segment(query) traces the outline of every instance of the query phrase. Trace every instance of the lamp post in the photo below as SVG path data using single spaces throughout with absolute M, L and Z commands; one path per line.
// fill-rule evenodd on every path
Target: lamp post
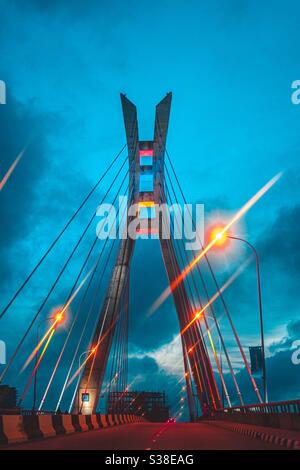
M 92 350 L 93 352 L 93 348 L 88 350 L 87 350 L 81 353 L 78 360 L 78 370 L 80 370 L 81 364 L 81 358 L 85 355 L 89 354 Z M 78 390 L 78 414 L 81 414 L 82 406 L 82 400 L 80 406 L 80 397 L 79 388 Z M 76 385 L 75 392 L 79 384 L 80 378 L 80 374 L 78 377 L 77 387 Z
M 38 323 L 36 330 L 36 346 L 35 363 L 35 367 L 37 366 L 38 360 L 38 351 L 39 337 L 39 333 L 41 325 L 52 319 L 54 317 L 47 317 Z M 36 369 L 34 376 L 34 388 L 33 405 L 32 409 L 33 413 L 36 409 L 37 391 L 37 375 L 38 369 Z
M 36 333 L 36 346 L 35 363 L 35 367 L 37 367 L 38 361 L 38 353 L 39 337 L 39 333 L 41 325 L 50 320 L 54 320 L 53 328 L 57 328 L 55 326 L 63 320 L 63 314 L 59 311 L 57 314 L 46 318 L 39 322 L 37 326 Z M 34 378 L 34 389 L 33 404 L 32 411 L 34 412 L 36 409 L 37 389 L 37 377 L 38 367 L 35 371 Z
M 264 403 L 267 403 L 268 399 L 267 396 L 267 382 L 266 371 L 265 350 L 264 337 L 263 316 L 262 301 L 261 290 L 260 267 L 259 262 L 259 258 L 258 253 L 255 247 L 249 242 L 243 238 L 229 235 L 226 234 L 225 237 L 229 239 L 236 240 L 240 241 L 248 245 L 254 254 L 255 258 L 256 266 L 257 281 L 258 299 L 259 308 L 260 326 L 261 345 L 262 353 L 262 367 L 263 389 Z
M 220 366 L 221 374 L 223 374 L 223 369 L 222 352 L 222 347 L 221 338 L 222 337 L 218 336 L 219 355 L 219 362 Z M 221 387 L 222 393 L 222 405 L 224 409 L 224 390 L 223 386 Z M 205 313 L 204 314 L 206 318 L 210 318 L 213 321 L 215 321 L 215 318 Z

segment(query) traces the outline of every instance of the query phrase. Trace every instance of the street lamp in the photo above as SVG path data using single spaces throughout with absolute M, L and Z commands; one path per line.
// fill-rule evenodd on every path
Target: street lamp
M 222 347 L 221 338 L 222 337 L 218 336 L 219 354 L 219 361 L 221 374 L 223 373 L 223 369 L 222 352 Z M 205 317 L 205 319 L 208 318 L 215 322 L 216 322 L 216 320 L 213 316 L 206 314 L 203 310 L 202 314 L 199 312 L 196 313 L 195 318 L 200 319 Z M 222 385 L 222 403 L 224 409 L 224 390 Z M 193 351 L 192 350 L 192 348 L 190 348 L 189 352 Z M 208 325 L 207 324 L 208 331 L 210 330 Z
M 41 325 L 49 321 L 50 320 L 54 320 L 53 324 L 54 326 L 52 327 L 54 327 L 63 320 L 63 312 L 59 312 L 55 314 L 57 315 L 53 315 L 42 320 L 38 323 L 36 330 L 36 346 L 35 363 L 35 367 L 37 366 L 38 362 L 38 353 L 39 337 L 39 333 Z M 32 411 L 36 411 L 37 391 L 37 376 L 38 368 L 36 368 L 34 375 L 34 389 L 33 404 Z
M 91 353 L 95 353 L 97 348 L 95 347 L 92 348 L 87 350 L 81 353 L 78 360 L 78 370 L 80 370 L 81 364 L 81 358 L 85 355 L 87 355 Z M 80 397 L 79 388 L 78 389 L 78 413 L 81 414 L 82 407 L 83 403 L 82 399 L 81 401 L 81 406 L 80 403 Z M 78 386 L 79 387 L 80 375 L 78 377 L 77 385 L 75 388 L 75 394 Z
M 257 279 L 258 301 L 259 306 L 260 328 L 261 343 L 262 355 L 262 371 L 263 387 L 264 403 L 267 403 L 267 381 L 266 372 L 265 349 L 264 337 L 263 318 L 262 300 L 261 291 L 261 282 L 260 273 L 259 258 L 258 253 L 255 247 L 248 241 L 240 237 L 230 235 L 222 232 L 221 228 L 219 232 L 214 232 L 213 236 L 215 240 L 219 241 L 220 245 L 226 239 L 238 240 L 246 244 L 252 251 L 255 257 L 256 269 Z
M 225 235 L 228 239 L 237 240 L 242 242 L 246 244 L 252 251 L 255 257 L 256 270 L 257 278 L 258 300 L 259 307 L 260 325 L 261 344 L 262 352 L 263 385 L 264 398 L 264 402 L 267 403 L 267 383 L 266 372 L 265 349 L 264 337 L 263 318 L 262 300 L 261 291 L 261 284 L 260 271 L 259 258 L 258 253 L 255 247 L 248 241 L 240 237 L 233 236 L 229 235 Z

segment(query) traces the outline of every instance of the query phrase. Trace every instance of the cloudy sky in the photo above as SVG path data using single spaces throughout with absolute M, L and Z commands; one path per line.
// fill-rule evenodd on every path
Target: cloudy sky
M 0 0 L 0 77 L 7 85 L 7 105 L 0 105 L 0 180 L 20 152 L 25 149 L 24 155 L 0 194 L 0 255 L 1 307 L 5 306 L 19 285 L 107 166 L 125 143 L 119 93 L 124 92 L 138 106 L 140 139 L 152 139 L 155 106 L 169 90 L 173 92 L 168 148 L 188 201 L 204 203 L 206 220 L 223 217 L 237 210 L 274 175 L 282 171 L 283 177 L 251 210 L 240 225 L 234 228 L 234 234 L 244 236 L 256 246 L 260 254 L 270 400 L 299 398 L 300 367 L 291 362 L 293 340 L 300 339 L 299 287 L 300 251 L 299 233 L 300 205 L 299 125 L 300 107 L 291 102 L 291 83 L 300 78 L 299 52 L 299 4 L 296 0 L 264 2 L 249 0 L 214 0 L 185 2 L 178 0 L 145 1 L 93 0 Z M 156 241 L 139 241 L 134 254 L 131 284 L 129 351 L 129 374 L 138 389 L 166 390 L 174 411 L 180 386 L 175 385 L 182 374 L 181 346 L 173 342 L 179 327 L 171 298 L 151 318 L 147 314 L 150 305 L 166 286 L 167 281 Z M 0 339 L 6 342 L 8 358 L 43 300 L 70 250 L 109 186 L 107 178 L 53 253 L 41 268 L 0 323 Z M 259 334 L 255 271 L 253 262 L 224 294 L 244 347 L 258 344 Z M 95 232 L 94 223 L 88 239 L 79 250 L 41 314 L 45 319 L 53 307 L 63 303 Z M 211 260 L 221 285 L 248 256 L 247 248 L 236 245 L 225 251 L 211 254 Z M 253 399 L 236 347 L 224 322 L 228 347 L 249 401 Z M 7 380 L 21 392 L 29 373 L 19 374 L 22 359 L 18 356 Z M 49 350 L 47 366 L 56 360 L 67 331 L 67 324 Z M 70 359 L 67 354 L 55 386 L 51 389 L 47 406 L 52 407 Z M 32 349 L 35 339 L 34 330 L 24 346 L 23 357 Z M 39 372 L 41 380 L 50 376 L 45 363 Z M 25 404 L 31 407 L 32 397 L 29 393 Z M 216 302 L 216 312 L 222 315 L 220 305 Z

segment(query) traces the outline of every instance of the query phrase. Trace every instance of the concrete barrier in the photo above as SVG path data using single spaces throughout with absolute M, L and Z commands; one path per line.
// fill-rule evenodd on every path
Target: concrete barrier
M 91 417 L 93 416 L 91 415 L 86 415 L 85 418 L 86 423 L 87 427 L 87 430 L 93 430 L 95 429 L 92 423 Z
M 72 415 L 62 415 L 62 424 L 65 430 L 65 433 L 68 434 L 74 433 L 76 430 L 73 424 L 72 419 Z
M 115 425 L 119 425 L 123 424 L 120 420 L 120 416 L 115 414 L 113 414 L 113 420 Z
M 66 431 L 63 425 L 63 419 L 62 415 L 52 415 L 52 421 L 54 429 L 55 429 L 56 435 L 61 435 L 66 434 Z
M 23 422 L 23 416 L 11 415 L 5 415 L 1 417 L 2 425 L 2 429 L 4 444 L 17 443 L 26 441 L 28 438 L 25 432 Z
M 88 431 L 89 429 L 87 422 L 87 417 L 91 415 L 79 415 L 79 423 L 81 430 L 81 431 L 85 432 L 83 431 Z
M 114 420 L 114 416 L 111 414 L 107 414 L 106 417 L 108 426 L 114 426 L 116 424 Z
M 130 415 L 114 415 L 110 414 L 104 415 L 99 414 L 89 415 L 52 415 L 0 415 L 0 445 L 6 445 L 24 442 L 35 439 L 46 438 L 61 435 L 65 435 L 77 432 L 83 432 L 91 430 L 97 430 L 118 425 L 140 422 L 142 418 L 138 416 Z
M 297 431 L 290 431 L 285 429 L 265 427 L 248 424 L 225 421 L 212 420 L 210 421 L 202 421 L 210 425 L 215 426 L 239 433 L 248 437 L 268 442 L 269 443 L 283 447 L 287 449 L 300 450 L 300 433 Z
M 94 415 L 87 415 L 87 419 L 88 425 L 89 427 L 89 422 L 88 418 L 90 418 L 90 423 L 92 427 L 92 429 L 96 430 L 101 428 L 101 421 L 99 425 L 99 422 L 97 418 L 97 415 L 93 414 Z
M 39 426 L 43 437 L 52 437 L 56 435 L 56 432 L 53 425 L 52 420 L 52 416 L 50 415 L 42 415 L 40 416 L 39 417 Z
M 270 411 L 261 413 L 249 413 L 238 411 L 235 409 L 229 410 L 225 412 L 223 411 L 219 411 L 215 413 L 214 419 L 220 421 L 224 421 L 247 424 L 280 429 L 287 429 L 293 431 L 300 431 L 300 413 L 292 413 L 284 412 L 276 413 L 272 412 L 272 404 L 270 403 L 269 405 L 265 405 L 270 407 Z M 245 408 L 248 409 L 247 405 Z
M 71 415 L 72 423 L 74 427 L 75 432 L 80 432 L 82 431 L 81 428 L 79 421 L 79 415 Z
M 100 421 L 101 423 L 102 428 L 106 428 L 108 427 L 108 423 L 106 417 L 106 415 L 97 415 L 99 423 Z
M 39 419 L 38 415 L 26 415 L 24 416 L 23 417 L 23 425 L 26 436 L 27 435 L 29 439 L 35 439 L 43 437 L 43 435 L 41 432 L 39 425 Z

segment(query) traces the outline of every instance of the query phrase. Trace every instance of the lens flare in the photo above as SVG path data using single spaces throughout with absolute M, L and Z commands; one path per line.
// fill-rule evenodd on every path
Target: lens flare
M 253 196 L 242 206 L 234 216 L 220 231 L 218 235 L 218 239 L 215 238 L 208 243 L 206 247 L 202 249 L 198 256 L 196 256 L 192 262 L 186 266 L 186 267 L 176 279 L 167 287 L 153 304 L 150 309 L 149 313 L 152 314 L 164 303 L 169 296 L 185 278 L 203 258 L 208 252 L 218 241 L 223 235 L 229 231 L 231 227 L 253 207 L 260 199 L 281 177 L 283 173 L 278 173 L 267 183 Z
M 95 353 L 97 349 L 98 348 L 93 348 L 93 350 L 87 355 L 86 359 L 82 362 L 80 366 L 77 370 L 73 375 L 67 384 L 66 388 L 68 388 L 79 374 L 82 369 L 89 360 Z
M 223 231 L 224 226 L 218 225 L 213 227 L 212 227 L 210 231 L 209 232 L 209 240 L 210 242 L 214 241 L 214 245 L 217 247 L 221 247 L 224 248 L 229 243 L 229 239 L 227 237 L 228 233 Z
M 71 304 L 82 288 L 88 279 L 95 268 L 94 266 L 86 276 L 74 292 L 63 308 L 55 313 L 54 320 L 50 327 L 45 334 L 38 344 L 34 349 L 28 358 L 21 370 L 22 373 L 34 358 L 41 347 L 51 333 L 51 332 L 56 330 L 56 326 L 61 323 L 62 323 L 65 318 L 65 313 Z
M 235 280 L 245 269 L 249 264 L 253 257 L 254 256 L 251 256 L 247 258 L 247 259 L 230 277 L 225 283 L 213 296 L 201 310 L 195 313 L 194 318 L 181 330 L 180 335 L 183 335 L 190 327 L 190 326 L 203 317 L 207 308 L 212 305 L 212 304 L 220 295 L 222 293 L 232 284 Z
M 116 322 L 116 318 L 114 321 L 107 330 L 103 336 L 99 338 L 98 342 L 96 344 L 92 349 L 90 353 L 80 366 L 75 372 L 69 381 L 66 386 L 66 388 L 68 388 L 79 374 L 82 369 L 91 357 L 94 356 L 93 362 L 91 368 L 88 380 L 88 385 L 90 379 L 91 373 L 93 369 L 95 357 L 96 357 L 96 353 L 100 345 L 105 338 L 109 332 L 114 326 Z
M 58 321 L 58 320 L 54 318 L 54 320 L 50 327 L 44 335 L 42 339 L 40 340 L 38 344 L 34 349 L 26 361 L 21 370 L 21 374 L 24 371 L 36 355 L 50 334 L 52 338 L 52 333 L 54 333 L 56 325 L 57 325 Z
M 25 150 L 26 149 L 22 150 L 13 163 L 10 167 L 7 172 L 3 178 L 0 182 L 0 191 L 3 189 L 9 178 L 15 169 L 17 165 L 21 159 L 25 151 Z
M 23 401 L 26 395 L 32 381 L 40 364 L 45 353 L 49 345 L 51 340 L 54 333 L 54 331 L 53 329 L 41 353 L 36 365 L 35 366 L 32 372 L 26 385 L 23 393 L 19 401 L 19 406 Z

